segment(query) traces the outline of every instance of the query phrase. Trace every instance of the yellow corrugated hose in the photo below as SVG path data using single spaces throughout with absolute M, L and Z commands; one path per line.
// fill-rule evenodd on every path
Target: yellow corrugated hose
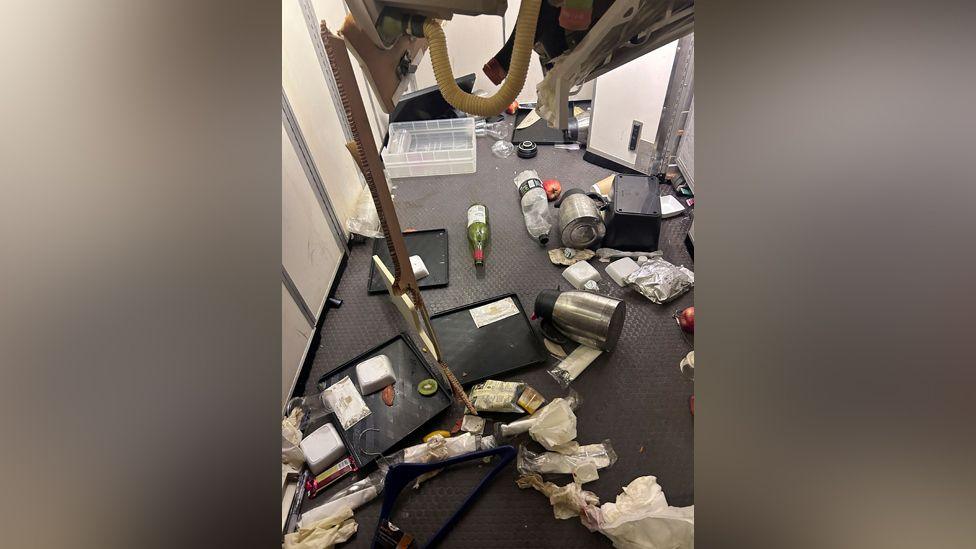
M 466 93 L 457 86 L 450 63 L 444 32 L 439 22 L 430 18 L 425 20 L 423 28 L 425 37 L 428 42 L 430 56 L 436 81 L 441 92 L 446 101 L 457 109 L 473 115 L 487 117 L 499 114 L 514 101 L 524 86 L 530 61 L 536 26 L 542 0 L 522 0 L 516 26 L 512 57 L 506 78 L 496 93 L 489 97 L 482 97 Z

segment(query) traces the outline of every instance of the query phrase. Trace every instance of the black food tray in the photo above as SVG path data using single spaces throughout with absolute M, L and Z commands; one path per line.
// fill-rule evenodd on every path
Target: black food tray
M 466 386 L 512 370 L 543 362 L 549 356 L 543 344 L 533 331 L 517 294 L 509 293 L 431 315 L 431 322 L 446 363 L 462 384 Z M 509 297 L 513 299 L 520 313 L 478 328 L 470 314 L 470 310 Z
M 355 366 L 369 358 L 384 354 L 391 360 L 396 378 L 394 404 L 388 407 L 382 400 L 382 390 L 362 397 L 372 413 L 353 425 L 348 431 L 344 431 L 336 416 L 332 415 L 330 419 L 340 434 L 348 451 L 361 469 L 377 459 L 376 453 L 384 453 L 450 406 L 452 399 L 439 375 L 435 374 L 409 337 L 401 334 L 348 361 L 320 378 L 318 382 L 330 386 L 348 375 L 353 383 L 357 383 Z M 424 396 L 416 391 L 421 380 L 432 378 L 438 381 L 438 390 L 434 395 Z
M 448 236 L 446 229 L 428 229 L 403 233 L 404 240 L 408 255 L 419 255 L 423 260 L 430 274 L 424 278 L 417 281 L 420 289 L 447 286 L 449 282 L 449 269 Z M 387 292 L 383 277 L 376 267 L 375 263 L 370 258 L 370 274 L 368 286 L 368 294 L 373 295 Z M 374 239 L 373 255 L 378 255 L 392 274 L 394 270 L 391 257 L 384 238 Z

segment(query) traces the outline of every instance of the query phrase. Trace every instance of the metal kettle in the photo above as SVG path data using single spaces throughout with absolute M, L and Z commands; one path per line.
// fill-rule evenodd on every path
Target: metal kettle
M 588 193 L 579 189 L 571 189 L 563 193 L 562 197 L 553 206 L 559 209 L 558 221 L 562 246 L 574 248 L 586 248 L 600 243 L 605 235 L 606 229 L 603 218 L 600 212 L 608 205 L 598 193 L 592 192 Z
M 589 292 L 573 291 L 543 290 L 536 298 L 534 310 L 536 316 L 546 321 L 551 322 L 553 326 L 567 337 L 579 343 L 608 352 L 612 350 L 620 336 L 625 318 L 626 304 L 620 300 Z

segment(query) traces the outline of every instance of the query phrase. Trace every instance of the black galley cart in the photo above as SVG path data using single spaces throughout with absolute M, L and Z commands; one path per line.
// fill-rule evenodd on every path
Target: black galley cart
M 611 203 L 605 214 L 606 233 L 601 247 L 630 251 L 654 251 L 658 249 L 661 221 L 661 205 L 659 193 L 660 179 L 656 176 L 630 175 L 618 174 L 614 179 Z

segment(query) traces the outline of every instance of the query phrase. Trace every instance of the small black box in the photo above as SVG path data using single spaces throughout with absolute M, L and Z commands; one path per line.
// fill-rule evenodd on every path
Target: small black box
M 601 247 L 630 251 L 654 251 L 658 249 L 661 220 L 661 207 L 659 191 L 660 179 L 656 176 L 630 175 L 619 174 L 614 178 L 611 203 L 605 214 L 606 233 Z

